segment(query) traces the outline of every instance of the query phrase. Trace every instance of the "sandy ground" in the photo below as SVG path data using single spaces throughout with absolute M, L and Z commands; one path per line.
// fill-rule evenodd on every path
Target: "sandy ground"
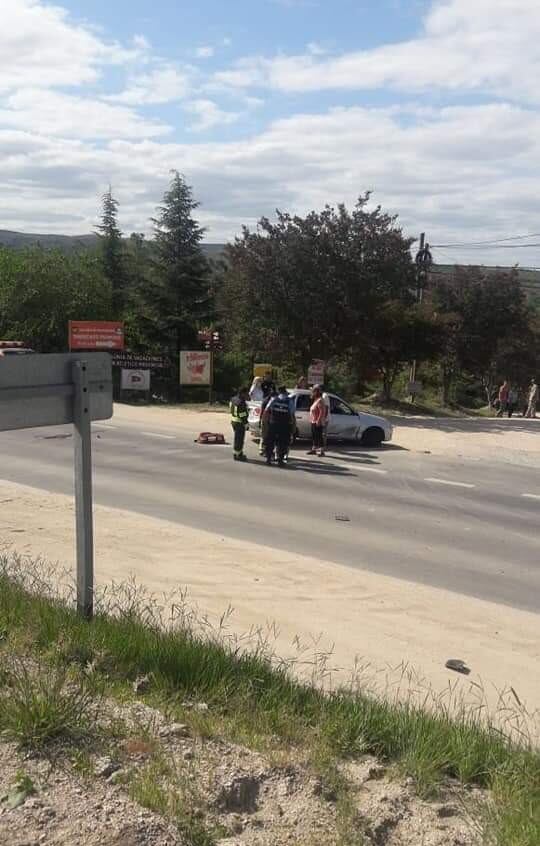
M 524 420 L 520 418 L 495 420 L 487 418 L 452 418 L 437 420 L 433 418 L 396 418 L 391 418 L 394 425 L 394 443 L 410 451 L 450 457 L 495 462 L 505 462 L 540 468 L 540 418 L 533 420 Z M 223 432 L 228 437 L 230 428 L 227 414 L 221 409 L 214 411 L 188 410 L 176 407 L 154 406 L 132 406 L 116 404 L 114 412 L 115 419 L 124 424 L 165 427 L 196 436 L 203 431 Z
M 186 586 L 191 600 L 215 621 L 231 605 L 235 611 L 227 626 L 239 634 L 253 627 L 272 630 L 277 652 L 287 657 L 296 654 L 295 637 L 306 646 L 305 659 L 333 648 L 334 681 L 348 679 L 355 662 L 364 667 L 364 678 L 379 687 L 412 687 L 422 695 L 427 685 L 448 699 L 451 690 L 477 701 L 482 687 L 491 705 L 496 706 L 499 692 L 512 686 L 531 712 L 540 704 L 540 659 L 539 616 L 440 590 L 313 559 L 123 511 L 97 506 L 95 510 L 96 577 L 101 584 L 133 576 L 153 591 L 167 594 Z M 31 556 L 41 556 L 74 569 L 74 524 L 73 499 L 2 481 L 0 485 L 0 540 L 3 546 Z M 458 676 L 443 667 L 448 658 L 464 659 L 472 670 L 470 677 Z

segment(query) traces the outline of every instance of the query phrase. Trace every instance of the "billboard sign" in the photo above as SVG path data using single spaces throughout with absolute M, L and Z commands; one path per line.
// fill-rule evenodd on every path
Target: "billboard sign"
M 210 386 L 212 383 L 212 353 L 209 351 L 182 351 L 180 354 L 180 385 L 191 386 L 197 385 L 204 386 Z
M 324 384 L 325 374 L 325 369 L 326 365 L 324 360 L 315 359 L 312 362 L 308 370 L 308 382 L 312 385 Z
M 144 391 L 148 392 L 150 389 L 150 370 L 121 369 L 121 390 Z
M 171 368 L 171 362 L 166 356 L 140 353 L 134 353 L 126 351 L 114 351 L 112 354 L 112 361 L 113 367 L 118 367 L 123 369 L 144 370 L 165 370 Z
M 69 351 L 84 350 L 124 350 L 124 323 L 116 321 L 69 321 Z
M 259 377 L 263 378 L 267 373 L 272 373 L 273 367 L 272 369 L 272 364 L 266 363 L 254 363 L 253 374 L 254 378 Z

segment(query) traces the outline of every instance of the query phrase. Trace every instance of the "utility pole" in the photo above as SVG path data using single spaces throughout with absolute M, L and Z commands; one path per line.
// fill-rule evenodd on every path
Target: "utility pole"
M 419 248 L 415 258 L 416 270 L 416 284 L 417 282 L 416 297 L 417 303 L 421 304 L 423 300 L 424 290 L 427 283 L 428 273 L 432 263 L 432 255 L 430 251 L 429 246 L 425 239 L 425 233 L 421 233 Z M 411 403 L 414 403 L 416 391 L 417 361 L 414 359 L 411 366 L 410 375 L 410 386 L 411 390 L 410 395 Z

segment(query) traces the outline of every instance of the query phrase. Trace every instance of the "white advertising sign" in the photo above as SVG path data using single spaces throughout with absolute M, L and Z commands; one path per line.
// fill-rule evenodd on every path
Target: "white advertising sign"
M 127 390 L 150 391 L 150 370 L 144 370 L 122 369 L 121 374 L 121 390 Z
M 310 385 L 324 384 L 325 372 L 325 360 L 313 360 L 308 370 L 308 381 Z
M 181 385 L 192 385 L 209 386 L 212 382 L 212 353 L 209 351 L 182 351 L 180 354 L 180 381 Z

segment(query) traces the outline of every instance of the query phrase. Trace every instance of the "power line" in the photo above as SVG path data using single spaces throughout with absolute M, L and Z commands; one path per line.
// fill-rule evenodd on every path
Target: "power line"
M 453 244 L 429 245 L 434 249 L 462 249 L 471 250 L 484 249 L 487 247 L 490 249 L 525 249 L 529 248 L 540 247 L 540 243 L 518 244 L 507 244 L 497 243 L 483 244 L 479 243 L 475 244 L 471 243 L 469 244 Z
M 540 237 L 540 232 L 538 233 L 531 233 L 527 235 L 510 236 L 502 238 L 485 240 L 486 241 L 463 242 L 451 244 L 446 244 L 432 245 L 430 246 L 443 248 L 450 247 L 484 246 L 486 245 L 499 244 L 503 242 L 520 240 L 524 240 L 528 238 Z

